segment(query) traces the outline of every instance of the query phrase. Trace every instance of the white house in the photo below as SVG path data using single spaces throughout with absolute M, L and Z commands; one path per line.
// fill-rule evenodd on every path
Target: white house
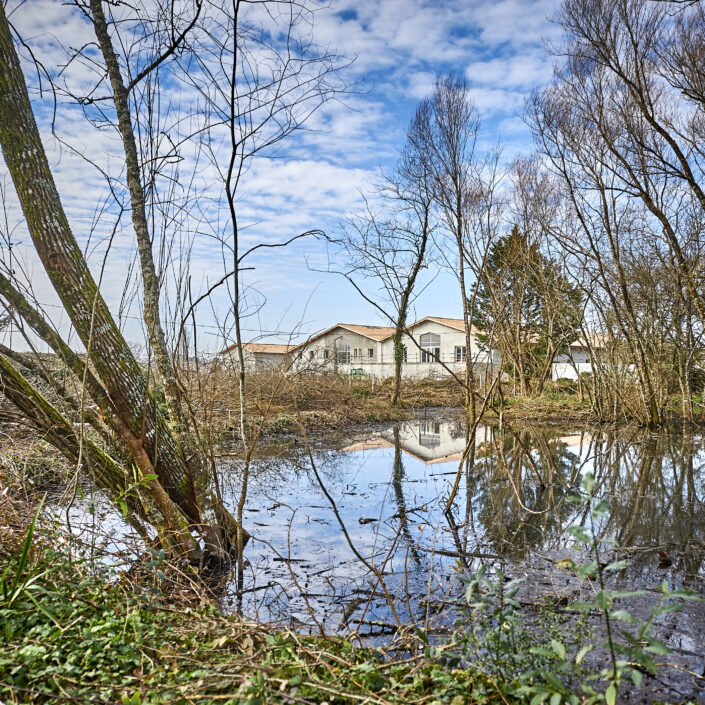
M 580 375 L 585 373 L 592 374 L 594 360 L 590 357 L 596 355 L 606 346 L 606 336 L 598 333 L 591 333 L 589 339 L 582 337 L 572 342 L 568 347 L 568 352 L 556 356 L 552 368 L 552 380 L 563 379 L 577 380 Z
M 283 365 L 288 359 L 288 355 L 294 346 L 290 345 L 261 343 L 243 343 L 243 354 L 245 362 L 245 368 L 250 370 L 263 369 L 271 369 Z M 235 344 L 226 348 L 219 353 L 223 356 L 227 356 L 233 363 L 237 364 L 237 345 Z
M 339 324 L 312 337 L 291 350 L 293 368 L 298 371 L 324 372 L 329 371 L 344 374 L 372 376 L 378 378 L 388 378 L 394 375 L 394 350 L 393 343 L 394 327 L 372 326 L 353 324 Z M 409 333 L 403 335 L 404 357 L 402 373 L 405 378 L 441 377 L 452 373 L 463 374 L 468 353 L 463 320 L 428 316 L 406 327 Z M 475 364 L 486 370 L 500 366 L 500 355 L 494 351 L 492 355 L 481 349 L 477 341 L 478 330 L 472 329 L 470 355 Z

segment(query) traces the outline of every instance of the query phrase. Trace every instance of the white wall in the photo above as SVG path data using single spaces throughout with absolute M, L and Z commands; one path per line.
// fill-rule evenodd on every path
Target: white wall
M 327 371 L 349 374 L 354 370 L 361 370 L 364 375 L 386 378 L 394 376 L 394 354 L 392 338 L 377 341 L 343 328 L 336 328 L 298 351 L 293 368 L 298 371 L 323 372 Z M 465 370 L 465 361 L 456 361 L 456 347 L 466 347 L 465 332 L 431 321 L 426 321 L 412 329 L 413 338 L 419 343 L 422 334 L 433 333 L 440 337 L 440 360 L 457 375 Z M 407 351 L 407 359 L 401 368 L 404 378 L 422 378 L 447 376 L 449 372 L 438 362 L 432 359 L 423 362 L 422 351 L 409 336 L 404 335 L 403 342 Z M 486 365 L 489 361 L 489 355 L 479 349 L 474 337 L 470 355 L 477 365 Z M 349 363 L 342 361 L 336 354 L 336 341 L 347 343 L 350 351 Z M 500 365 L 499 355 L 495 353 L 494 365 Z
M 577 380 L 582 373 L 592 374 L 592 366 L 588 349 L 580 347 L 571 347 L 567 353 L 556 356 L 553 363 L 551 376 L 553 381 L 563 378 L 573 380 Z

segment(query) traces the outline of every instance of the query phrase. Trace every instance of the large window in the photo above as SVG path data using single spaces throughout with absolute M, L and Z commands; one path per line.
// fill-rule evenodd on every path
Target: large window
M 348 341 L 341 337 L 335 340 L 336 358 L 336 362 L 339 364 L 349 364 L 351 359 L 350 350 Z
M 374 350 L 375 349 L 372 348 L 368 349 L 368 356 L 369 358 L 373 358 L 374 356 Z
M 467 358 L 467 350 L 466 346 L 455 346 L 455 362 L 465 362 Z
M 440 361 L 440 337 L 438 334 L 430 333 L 420 335 L 420 345 L 422 349 L 421 361 L 424 362 Z

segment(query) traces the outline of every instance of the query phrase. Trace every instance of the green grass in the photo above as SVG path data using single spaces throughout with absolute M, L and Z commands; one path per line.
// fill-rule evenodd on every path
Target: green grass
M 288 631 L 277 631 L 222 614 L 213 606 L 190 607 L 187 603 L 176 604 L 159 593 L 157 580 L 135 583 L 118 574 L 92 573 L 84 563 L 69 563 L 66 557 L 46 547 L 33 550 L 29 561 L 18 556 L 2 557 L 9 574 L 30 587 L 10 602 L 6 594 L 0 603 L 0 702 L 56 703 L 61 702 L 175 703 L 267 703 L 273 702 L 426 703 L 503 702 L 490 678 L 468 671 L 451 669 L 424 658 L 393 661 L 377 650 L 355 648 L 349 641 L 304 637 Z

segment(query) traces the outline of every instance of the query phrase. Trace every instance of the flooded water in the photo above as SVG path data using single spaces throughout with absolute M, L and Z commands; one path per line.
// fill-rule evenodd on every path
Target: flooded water
M 312 442 L 311 459 L 302 440 L 293 438 L 261 450 L 253 469 L 244 523 L 253 536 L 244 551 L 247 563 L 241 592 L 234 580 L 224 596 L 225 608 L 241 609 L 246 617 L 287 625 L 304 632 L 355 634 L 365 643 L 386 643 L 400 628 L 418 628 L 437 640 L 450 633 L 466 588 L 458 578 L 486 566 L 490 572 L 499 567 L 512 578 L 526 578 L 518 599 L 528 610 L 545 599 L 562 609 L 568 602 L 586 597 L 587 583 L 582 586 L 556 563 L 565 558 L 582 559 L 565 528 L 588 522 L 586 509 L 567 500 L 579 490 L 584 473 L 594 473 L 597 495 L 610 501 L 610 517 L 596 528 L 602 538 L 613 538 L 621 548 L 614 553 L 631 561 L 628 568 L 613 576 L 613 589 L 648 591 L 625 606 L 645 618 L 663 580 L 705 596 L 705 436 L 686 432 L 649 434 L 643 431 L 583 430 L 568 434 L 549 429 L 513 431 L 481 426 L 470 458 L 466 452 L 466 430 L 459 420 L 428 418 Z M 702 674 L 705 667 L 705 605 L 692 603 L 684 611 L 659 617 L 655 633 L 675 651 L 667 660 L 677 666 L 675 678 L 648 681 L 647 695 L 705 701 Z M 240 488 L 240 468 L 235 455 L 223 457 L 223 492 L 234 507 Z M 449 512 L 446 505 L 455 484 L 458 489 Z
M 565 527 L 584 522 L 583 509 L 565 500 L 579 490 L 583 473 L 590 471 L 596 476 L 596 493 L 610 500 L 610 520 L 599 529 L 628 552 L 631 563 L 627 578 L 635 581 L 673 579 L 697 589 L 705 584 L 705 440 L 694 436 L 634 433 L 630 436 L 586 432 L 564 435 L 548 431 L 500 432 L 486 427 L 478 430 L 474 463 L 461 462 L 466 443 L 463 425 L 454 421 L 420 420 L 368 433 L 313 452 L 315 471 L 304 448 L 296 444 L 259 456 L 250 488 L 246 525 L 254 537 L 246 549 L 250 587 L 249 610 L 263 619 L 289 619 L 310 625 L 314 616 L 329 628 L 361 616 L 350 609 L 350 601 L 370 593 L 379 579 L 369 566 L 383 571 L 388 588 L 400 602 L 397 615 L 407 620 L 427 619 L 421 598 L 441 599 L 457 570 L 476 569 L 482 563 L 549 567 L 568 548 Z M 362 621 L 389 623 L 389 607 L 372 600 Z M 460 468 L 460 486 L 450 513 L 444 509 Z M 238 486 L 234 476 L 231 488 L 234 496 Z M 660 560 L 658 550 L 667 553 L 667 561 Z
M 463 458 L 467 441 L 462 423 L 452 420 L 420 419 L 314 447 L 313 466 L 301 441 L 283 445 L 259 456 L 250 489 L 246 525 L 253 536 L 245 551 L 247 561 L 242 610 L 253 618 L 284 623 L 306 632 L 355 633 L 368 643 L 385 642 L 401 625 L 416 627 L 439 639 L 451 630 L 465 589 L 458 576 L 477 571 L 481 565 L 501 569 L 512 578 L 527 578 L 518 597 L 524 606 L 547 600 L 559 605 L 584 597 L 576 580 L 555 564 L 565 557 L 581 558 L 564 530 L 571 525 L 588 523 L 584 508 L 566 500 L 579 490 L 584 472 L 595 474 L 597 495 L 610 501 L 609 519 L 598 526 L 600 537 L 615 539 L 631 565 L 615 577 L 615 590 L 653 589 L 664 581 L 705 594 L 705 437 L 690 434 L 584 431 L 567 434 L 549 430 L 513 432 L 486 427 L 478 429 L 473 462 Z M 705 666 L 705 607 L 691 604 L 684 612 L 661 617 L 656 631 L 674 650 L 673 663 L 701 675 Z M 702 681 L 687 675 L 675 692 L 691 699 L 703 699 Z M 655 598 L 653 592 L 626 605 L 644 619 Z M 450 512 L 445 508 L 455 480 L 460 483 Z M 233 471 L 230 489 L 234 498 L 238 490 L 237 473 Z M 673 696 L 672 683 L 662 686 L 663 694 Z M 238 604 L 234 586 L 226 601 Z

